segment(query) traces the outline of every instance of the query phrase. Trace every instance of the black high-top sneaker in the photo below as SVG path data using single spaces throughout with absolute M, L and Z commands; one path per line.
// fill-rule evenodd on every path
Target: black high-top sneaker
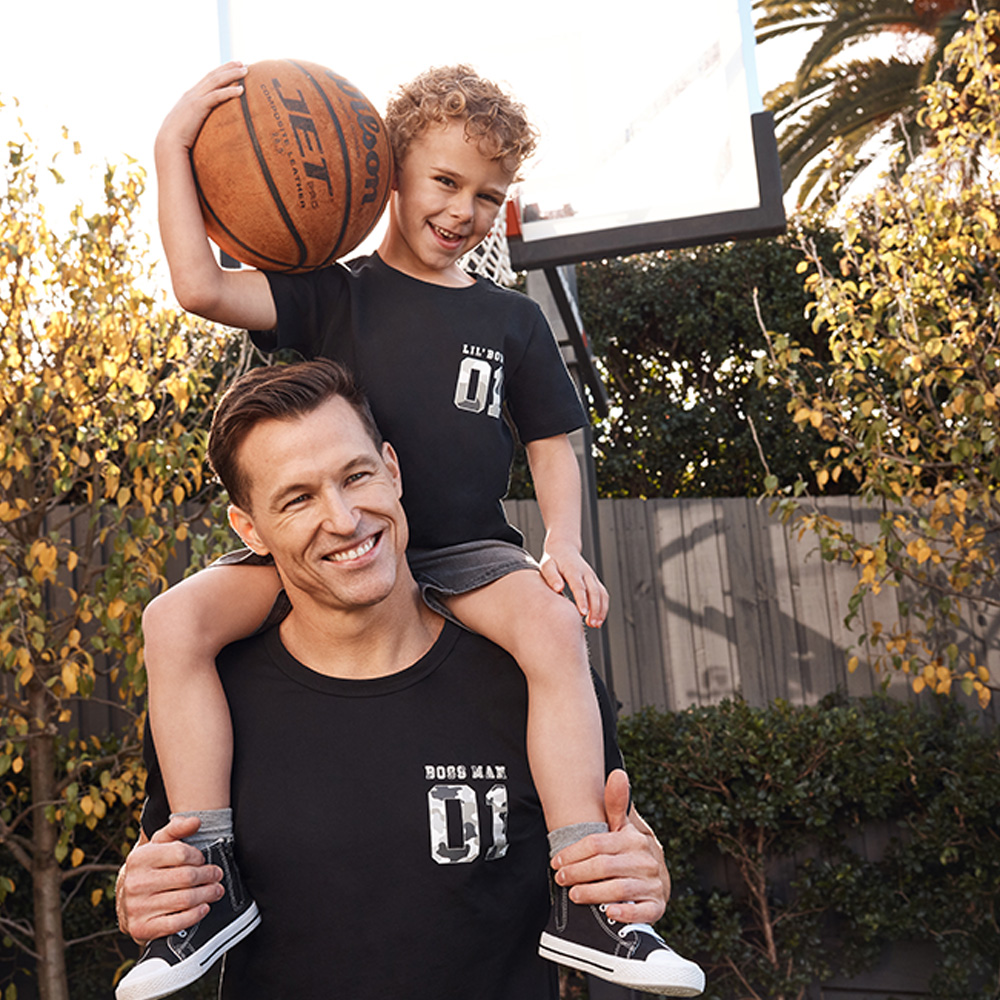
M 705 974 L 697 964 L 682 957 L 670 948 L 648 923 L 623 924 L 607 916 L 605 905 L 583 905 L 570 902 L 567 888 L 556 884 L 549 873 L 553 904 L 548 924 L 540 939 L 539 954 L 545 958 L 628 988 L 673 997 L 692 997 L 704 992 Z
M 222 884 L 225 892 L 222 898 L 212 905 L 207 916 L 196 925 L 167 937 L 154 940 L 148 944 L 137 962 L 116 987 L 116 1000 L 156 1000 L 178 991 L 198 979 L 226 952 L 251 932 L 261 920 L 256 904 L 247 894 L 234 860 L 232 838 L 221 838 L 202 849 L 207 863 L 219 866 L 223 872 Z

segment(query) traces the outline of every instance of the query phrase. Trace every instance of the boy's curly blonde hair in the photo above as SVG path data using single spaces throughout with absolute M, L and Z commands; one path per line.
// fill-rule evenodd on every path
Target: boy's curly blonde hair
M 396 164 L 401 164 L 411 143 L 433 122 L 445 124 L 452 119 L 464 120 L 467 138 L 476 140 L 483 155 L 492 160 L 499 160 L 512 177 L 534 150 L 537 140 L 536 129 L 528 122 L 523 106 L 506 94 L 495 84 L 481 77 L 467 64 L 429 69 L 401 87 L 388 104 L 385 121 Z

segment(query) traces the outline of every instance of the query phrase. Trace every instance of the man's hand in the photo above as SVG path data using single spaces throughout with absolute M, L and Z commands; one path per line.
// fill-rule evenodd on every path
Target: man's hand
M 224 891 L 221 883 L 223 872 L 216 866 L 206 864 L 200 850 L 180 840 L 198 830 L 200 822 L 196 817 L 176 817 L 146 841 L 141 841 L 129 854 L 119 876 L 116 891 L 116 905 L 120 930 L 141 944 L 153 939 L 168 936 L 193 925 L 206 916 L 212 903 L 220 899 Z
M 599 628 L 606 619 L 609 606 L 609 595 L 596 573 L 585 560 L 578 549 L 570 544 L 563 544 L 547 540 L 540 563 L 541 575 L 550 588 L 561 594 L 568 585 L 575 605 L 589 627 Z
M 660 845 L 652 831 L 634 809 L 629 810 L 629 782 L 624 770 L 615 770 L 608 776 L 605 792 L 605 806 L 610 833 L 591 835 L 563 850 L 552 860 L 556 881 L 562 885 L 572 886 L 570 897 L 573 902 L 584 904 L 608 903 L 607 914 L 622 923 L 654 923 L 663 915 L 670 893 L 670 878 Z

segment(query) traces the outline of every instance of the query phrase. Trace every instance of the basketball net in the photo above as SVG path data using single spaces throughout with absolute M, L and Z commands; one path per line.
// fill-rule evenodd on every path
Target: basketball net
M 516 273 L 512 270 L 507 237 L 507 205 L 498 213 L 493 226 L 483 241 L 467 254 L 460 258 L 459 263 L 462 268 L 472 274 L 480 274 L 489 278 L 497 284 L 510 287 L 516 283 Z

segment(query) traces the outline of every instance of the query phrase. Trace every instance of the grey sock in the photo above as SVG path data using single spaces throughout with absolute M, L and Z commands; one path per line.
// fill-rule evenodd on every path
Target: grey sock
M 233 835 L 232 809 L 227 807 L 222 809 L 188 811 L 175 813 L 171 813 L 171 819 L 175 816 L 195 816 L 201 820 L 201 827 L 192 835 L 183 840 L 200 850 L 216 840 Z
M 609 828 L 606 823 L 598 822 L 584 822 L 561 827 L 548 833 L 548 839 L 550 850 L 550 858 L 552 858 L 562 850 L 587 836 L 597 833 L 607 833 Z

